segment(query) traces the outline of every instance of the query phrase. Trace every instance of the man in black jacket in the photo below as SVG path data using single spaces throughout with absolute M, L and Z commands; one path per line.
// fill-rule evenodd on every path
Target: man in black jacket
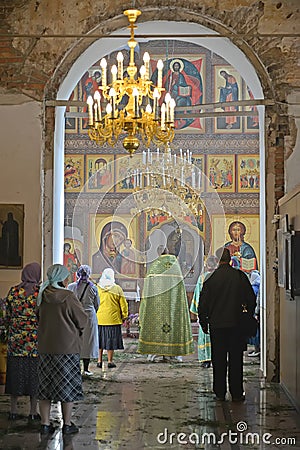
M 243 351 L 245 350 L 246 338 L 239 327 L 242 309 L 242 305 L 245 305 L 250 313 L 254 314 L 256 300 L 253 290 L 246 274 L 239 270 L 232 268 L 229 263 L 231 259 L 229 250 L 225 247 L 217 250 L 216 254 L 219 260 L 219 266 L 209 278 L 205 281 L 200 295 L 198 311 L 200 325 L 205 333 L 210 333 L 212 354 L 213 374 L 213 390 L 216 395 L 216 399 L 221 401 L 225 400 L 227 389 L 227 357 L 228 359 L 228 372 L 229 390 L 233 401 L 243 401 L 245 398 L 243 388 Z

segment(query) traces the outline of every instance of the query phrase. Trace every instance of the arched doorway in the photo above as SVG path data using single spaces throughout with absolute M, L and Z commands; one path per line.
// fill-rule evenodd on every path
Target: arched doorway
M 189 38 L 180 38 L 181 41 L 204 47 L 215 54 L 223 57 L 240 75 L 250 89 L 254 99 L 263 99 L 263 92 L 256 71 L 242 52 L 226 38 L 217 37 L 217 33 L 205 27 L 190 23 L 160 21 L 155 23 L 155 32 L 168 35 L 189 34 Z M 53 215 L 54 219 L 53 236 L 53 253 L 55 262 L 61 261 L 63 244 L 63 229 L 62 225 L 64 214 L 63 179 L 64 131 L 64 117 L 65 107 L 57 107 L 56 116 L 54 159 L 54 210 Z M 128 37 L 127 30 L 122 30 L 117 32 L 123 34 L 124 38 L 113 39 L 107 38 L 97 41 L 87 49 L 73 65 L 69 73 L 60 87 L 58 92 L 57 99 L 67 99 L 75 86 L 89 67 L 97 60 L 126 44 Z M 258 106 L 259 120 L 260 187 L 260 270 L 262 274 L 262 280 L 264 280 L 265 266 L 265 192 L 264 187 L 265 183 L 264 176 L 265 159 L 264 138 L 264 106 Z M 265 349 L 265 287 L 263 282 L 261 299 L 262 317 L 262 344 L 263 356 L 261 360 L 263 373 L 266 374 Z M 139 31 L 145 35 L 149 34 L 149 41 L 156 41 L 151 36 L 153 29 L 153 22 L 146 22 L 138 25 Z M 211 37 L 202 38 L 196 36 L 202 33 L 211 35 Z

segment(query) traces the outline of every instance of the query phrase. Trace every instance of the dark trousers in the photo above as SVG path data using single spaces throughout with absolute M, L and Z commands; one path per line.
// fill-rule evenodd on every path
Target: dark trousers
M 232 397 L 237 398 L 243 396 L 243 358 L 244 342 L 236 328 L 219 328 L 210 330 L 213 372 L 213 390 L 217 397 L 225 397 L 227 390 L 227 366 L 228 368 L 228 373 L 229 391 Z

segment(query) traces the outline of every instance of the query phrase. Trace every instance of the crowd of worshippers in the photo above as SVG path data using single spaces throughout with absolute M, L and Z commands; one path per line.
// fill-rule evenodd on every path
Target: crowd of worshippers
M 97 284 L 91 280 L 91 268 L 87 265 L 80 266 L 77 272 L 77 281 L 69 284 L 69 271 L 64 265 L 54 264 L 47 269 L 47 280 L 41 284 L 41 266 L 35 262 L 26 265 L 22 272 L 22 282 L 10 289 L 5 300 L 5 324 L 7 332 L 7 360 L 5 394 L 10 395 L 10 409 L 8 420 L 16 420 L 21 417 L 18 413 L 18 397 L 27 395 L 30 400 L 28 425 L 38 424 L 41 435 L 50 436 L 57 429 L 50 420 L 51 404 L 60 402 L 62 415 L 62 434 L 76 434 L 80 428 L 71 421 L 73 403 L 82 400 L 84 396 L 82 378 L 93 376 L 90 366 L 91 360 L 97 360 L 96 369 L 114 369 L 116 365 L 113 360 L 115 350 L 124 349 L 121 325 L 128 316 L 128 305 L 122 288 L 116 283 L 114 271 L 110 268 L 104 269 Z M 189 309 L 183 276 L 176 256 L 169 254 L 165 246 L 158 249 L 158 257 L 149 267 L 145 278 L 139 313 L 139 335 L 137 352 L 147 356 L 148 361 L 155 362 L 159 358 L 180 363 L 184 356 L 193 354 L 195 350 L 189 311 L 199 316 L 198 358 L 203 368 L 213 367 L 213 391 L 217 401 L 225 401 L 227 394 L 227 357 L 228 361 L 229 392 L 233 401 L 244 401 L 245 397 L 243 386 L 243 352 L 247 343 L 246 337 L 240 332 L 239 323 L 240 309 L 245 303 L 251 314 L 255 315 L 256 296 L 247 275 L 231 266 L 230 251 L 224 247 L 207 259 L 205 269 L 199 278 L 191 305 Z M 258 271 L 253 277 L 253 284 L 259 285 L 260 279 Z M 103 360 L 104 349 L 107 354 L 107 362 Z

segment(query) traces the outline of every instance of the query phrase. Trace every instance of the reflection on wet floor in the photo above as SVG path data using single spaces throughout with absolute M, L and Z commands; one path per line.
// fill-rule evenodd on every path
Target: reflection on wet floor
M 63 438 L 61 431 L 61 413 L 59 404 L 52 405 L 51 415 L 58 428 L 50 439 L 41 438 L 38 427 L 28 428 L 26 416 L 28 413 L 26 399 L 20 398 L 20 411 L 25 416 L 15 422 L 8 422 L 9 396 L 0 395 L 0 449 L 20 449 L 96 449 L 131 450 L 154 449 L 248 449 L 300 449 L 300 436 L 299 417 L 279 385 L 266 383 L 258 377 L 259 367 L 257 358 L 246 358 L 244 368 L 246 399 L 245 403 L 216 402 L 211 390 L 212 378 L 212 369 L 205 369 L 200 367 L 195 355 L 184 358 L 183 363 L 172 361 L 164 361 L 160 358 L 154 362 L 147 361 L 146 356 L 136 354 L 137 339 L 125 339 L 125 351 L 116 353 L 115 361 L 118 367 L 114 369 L 108 369 L 105 363 L 102 370 L 97 368 L 95 363 L 90 366 L 95 375 L 84 379 L 85 400 L 75 405 L 73 420 L 80 428 L 80 432 L 72 437 Z

